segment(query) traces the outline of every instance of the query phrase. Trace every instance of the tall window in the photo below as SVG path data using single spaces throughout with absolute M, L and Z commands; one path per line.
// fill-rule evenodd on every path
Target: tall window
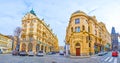
M 90 32 L 90 26 L 88 26 L 88 32 Z
M 73 27 L 71 27 L 71 32 L 73 32 Z
M 75 27 L 75 31 L 78 32 L 80 32 L 80 27 Z
M 99 37 L 101 37 L 101 32 L 99 32 Z
M 83 30 L 85 30 L 85 26 L 83 24 L 82 29 Z
M 76 19 L 75 20 L 75 24 L 79 24 L 80 23 L 80 19 L 78 18 Z
M 95 29 L 95 35 L 97 35 L 97 31 Z

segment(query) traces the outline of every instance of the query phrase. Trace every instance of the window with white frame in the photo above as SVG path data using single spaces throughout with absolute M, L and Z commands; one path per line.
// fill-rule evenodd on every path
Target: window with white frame
M 80 23 L 80 19 L 78 18 L 76 19 L 75 20 L 75 24 L 79 24 Z
M 75 27 L 75 32 L 80 32 L 80 27 Z

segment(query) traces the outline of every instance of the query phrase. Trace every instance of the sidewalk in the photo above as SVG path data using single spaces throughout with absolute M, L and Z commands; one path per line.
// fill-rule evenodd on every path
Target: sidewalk
M 68 55 L 70 56 L 64 56 L 68 58 L 79 59 L 88 58 L 97 56 L 97 54 L 89 56 L 74 56 Z
M 89 56 L 71 56 L 68 58 L 78 59 L 89 58 L 91 57 Z

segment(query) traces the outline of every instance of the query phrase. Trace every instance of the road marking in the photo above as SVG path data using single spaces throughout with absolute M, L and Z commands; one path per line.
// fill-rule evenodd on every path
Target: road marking
M 117 63 L 117 58 L 115 58 L 114 61 L 114 63 Z
M 113 58 L 112 56 L 108 62 L 110 62 L 114 59 Z
M 105 60 L 106 61 L 111 57 L 107 57 Z

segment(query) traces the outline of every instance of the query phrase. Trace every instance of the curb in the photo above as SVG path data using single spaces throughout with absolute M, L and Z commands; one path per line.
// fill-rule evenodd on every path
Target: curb
M 78 59 L 89 58 L 92 56 L 69 56 L 69 58 Z

